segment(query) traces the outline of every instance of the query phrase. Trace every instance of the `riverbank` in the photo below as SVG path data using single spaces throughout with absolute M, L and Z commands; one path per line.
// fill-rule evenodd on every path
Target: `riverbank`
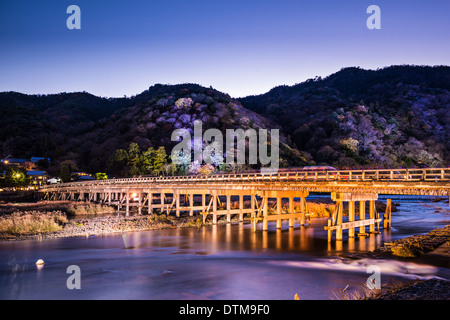
M 208 218 L 204 225 L 201 216 L 182 216 L 178 218 L 172 215 L 156 213 L 152 214 L 138 215 L 133 211 L 130 216 L 125 216 L 123 212 L 117 212 L 115 208 L 104 205 L 80 202 L 60 201 L 43 201 L 38 203 L 0 204 L 0 240 L 27 240 L 57 238 L 98 236 L 126 232 L 173 228 L 198 227 L 212 224 L 212 219 Z M 219 219 L 217 224 L 224 224 L 228 222 L 223 219 Z M 238 217 L 231 218 L 231 223 L 239 222 Z
M 145 230 L 190 227 L 195 228 L 202 225 L 202 216 L 197 214 L 191 217 L 184 213 L 180 219 L 172 215 L 158 214 L 137 216 L 137 207 L 133 207 L 132 215 L 126 218 L 123 212 L 119 214 L 115 211 L 99 214 L 89 217 L 78 215 L 69 215 L 67 221 L 59 221 L 61 229 L 54 232 L 31 234 L 13 235 L 2 237 L 5 241 L 52 238 L 73 237 L 92 237 L 95 242 L 95 236 L 101 237 L 109 234 Z M 375 251 L 352 256 L 351 259 L 369 258 L 396 259 L 417 263 L 428 263 L 417 260 L 432 255 L 448 259 L 448 238 L 449 226 L 446 227 L 434 230 L 425 235 L 417 235 L 395 241 L 391 243 L 387 243 L 381 248 Z M 448 299 L 449 285 L 448 281 L 434 279 L 425 281 L 411 280 L 401 280 L 384 285 L 380 294 L 369 298 L 371 299 L 419 299 L 423 300 L 430 299 L 435 300 Z M 39 211 L 67 208 L 74 203 L 66 202 L 48 202 L 10 205 L 4 204 L 0 205 L 0 211 L 5 217 L 15 211 L 17 216 L 29 214 L 36 216 L 44 212 L 30 212 L 26 210 L 35 209 Z M 421 255 L 408 258 L 394 255 L 392 249 L 397 244 L 414 244 L 414 248 L 420 248 L 419 241 L 424 248 Z M 220 224 L 227 224 L 226 216 L 221 216 L 218 222 Z M 207 218 L 207 225 L 212 223 L 211 219 Z M 97 211 L 101 213 L 101 206 L 97 206 Z M 237 216 L 231 223 L 238 222 Z M 85 203 L 76 203 L 80 205 L 90 205 Z M 93 209 L 96 205 L 91 205 Z
M 26 203 L 0 203 L 0 240 L 12 240 L 35 239 L 105 235 L 113 233 L 169 228 L 199 227 L 203 225 L 212 225 L 211 215 L 207 216 L 205 224 L 203 224 L 201 215 L 187 216 L 183 214 L 180 218 L 162 213 L 137 215 L 137 210 L 134 206 L 129 217 L 125 216 L 123 212 L 119 212 L 112 206 L 87 202 L 67 201 L 41 201 Z M 335 203 L 329 199 L 313 199 L 307 201 L 307 219 L 330 217 L 335 209 Z M 385 210 L 385 204 L 377 201 L 377 211 Z M 294 201 L 294 211 L 301 211 L 300 202 Z M 282 212 L 288 212 L 288 203 L 282 203 Z M 228 223 L 222 215 L 218 220 L 218 224 Z M 231 223 L 239 223 L 239 217 L 235 216 L 231 219 Z M 235 201 L 231 205 L 232 209 L 238 208 L 239 203 Z M 273 203 L 269 203 L 270 207 L 269 214 L 275 213 L 273 209 Z M 393 210 L 397 210 L 395 204 Z
M 418 234 L 403 238 L 390 242 L 385 243 L 380 247 L 370 252 L 360 253 L 348 253 L 342 254 L 342 257 L 351 259 L 372 258 L 387 258 L 391 257 L 409 259 L 416 259 L 428 255 L 439 256 L 450 259 L 450 224 L 442 228 L 438 228 L 431 231 L 424 235 Z
M 420 300 L 432 300 L 437 301 L 446 300 L 450 300 L 450 282 L 446 280 L 434 279 L 423 280 L 406 279 L 400 280 L 391 281 L 381 286 L 381 290 L 370 290 L 365 287 L 360 291 L 349 293 L 345 291 L 335 293 L 335 299 L 340 300 Z
M 415 235 L 400 239 L 397 240 L 391 243 L 385 243 L 383 247 L 375 250 L 375 253 L 385 254 L 405 258 L 416 258 L 428 253 L 433 252 L 436 254 L 442 255 L 450 258 L 450 255 L 448 251 L 448 247 L 450 242 L 450 225 L 445 226 L 447 227 L 435 229 L 424 235 Z
M 447 262 L 447 268 L 450 268 L 450 225 L 445 226 L 447 227 L 435 229 L 424 235 L 415 235 L 400 239 L 390 243 L 386 243 L 381 247 L 373 251 L 362 254 L 352 255 L 343 255 L 348 258 L 357 259 L 366 258 L 401 259 L 405 261 L 418 262 L 427 262 L 428 258 Z M 382 286 L 381 290 L 368 292 L 356 297 L 356 299 L 365 300 L 450 300 L 450 281 L 436 279 L 420 280 L 414 280 L 406 279 L 388 283 Z
M 389 287 L 389 283 L 385 288 L 385 292 L 371 299 L 374 300 L 450 300 L 450 282 L 445 280 L 429 279 L 431 280 L 406 280 L 399 284 Z

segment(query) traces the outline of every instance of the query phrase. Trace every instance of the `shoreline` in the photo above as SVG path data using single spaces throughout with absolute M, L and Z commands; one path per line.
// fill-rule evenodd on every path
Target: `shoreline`
M 79 237 L 97 235 L 105 235 L 123 232 L 141 231 L 168 228 L 198 227 L 212 225 L 211 216 L 206 217 L 206 223 L 202 224 L 202 217 L 197 214 L 193 216 L 187 216 L 182 214 L 180 218 L 170 215 L 157 213 L 137 215 L 137 209 L 133 210 L 128 217 L 111 206 L 100 204 L 64 200 L 60 201 L 43 201 L 27 203 L 0 203 L 0 227 L 3 219 L 13 214 L 22 215 L 27 214 L 31 216 L 45 214 L 49 215 L 54 214 L 65 215 L 68 221 L 60 223 L 60 230 L 49 232 L 39 232 L 22 234 L 14 232 L 4 232 L 0 229 L 0 241 L 40 240 L 50 238 Z M 334 202 L 330 199 L 312 199 L 307 202 L 312 213 L 309 219 L 330 217 L 335 208 Z M 222 224 L 226 223 L 221 215 L 216 223 Z M 381 201 L 376 204 L 384 211 L 384 205 Z M 235 217 L 231 218 L 231 223 L 241 222 Z M 392 203 L 393 211 L 397 210 L 396 205 Z M 238 202 L 234 202 L 231 207 L 236 206 Z M 348 212 L 344 208 L 344 216 Z M 294 202 L 294 207 L 300 203 Z M 287 208 L 287 202 L 282 205 Z M 249 221 L 249 218 L 244 218 L 244 221 Z
M 343 257 L 351 259 L 361 259 L 365 258 L 380 259 L 393 259 L 412 262 L 429 264 L 431 259 L 436 260 L 447 261 L 447 269 L 450 269 L 450 224 L 442 228 L 438 228 L 431 231 L 424 235 L 414 235 L 396 240 L 391 243 L 386 243 L 381 247 L 370 252 L 359 254 L 342 254 Z M 403 279 L 383 285 L 380 290 L 376 290 L 368 293 L 356 300 L 450 300 L 450 281 L 434 279 L 420 280 Z
M 133 214 L 127 217 L 122 213 L 114 210 L 103 214 L 98 210 L 95 215 L 87 217 L 78 213 L 71 216 L 59 231 L 40 234 L 9 235 L 0 232 L 0 242 L 30 240 L 100 236 L 105 236 L 127 232 L 182 228 L 200 227 L 212 225 L 212 220 L 209 216 L 204 224 L 200 215 L 189 216 L 183 215 L 178 218 L 174 216 L 162 214 L 149 214 L 139 215 Z M 345 253 L 337 255 L 345 258 L 355 260 L 367 258 L 376 259 L 393 259 L 412 262 L 429 264 L 430 259 L 450 262 L 450 224 L 442 228 L 437 228 L 425 234 L 412 235 L 386 244 L 372 251 L 360 253 Z M 402 279 L 392 283 L 386 283 L 376 294 L 372 292 L 356 299 L 361 300 L 450 300 L 450 281 L 433 279 L 425 280 Z M 40 203 L 42 209 L 67 208 L 70 202 L 62 203 Z M 20 209 L 33 209 L 36 204 L 16 205 Z M 227 221 L 221 217 L 216 224 L 225 225 Z M 235 216 L 230 223 L 234 224 L 242 222 Z M 0 214 L 6 215 L 1 209 L 4 204 L 0 204 Z M 446 268 L 450 268 L 450 264 Z
M 9 234 L 0 232 L 0 241 L 10 241 L 37 240 L 61 238 L 87 237 L 94 236 L 106 236 L 126 232 L 132 232 L 154 230 L 198 227 L 212 225 L 211 219 L 207 219 L 204 225 L 200 216 L 184 216 L 177 218 L 173 216 L 169 216 L 156 214 L 136 215 L 124 216 L 123 213 L 115 214 L 108 213 L 107 215 L 101 214 L 92 217 L 80 216 L 72 216 L 64 226 L 60 230 L 52 232 L 32 234 Z M 233 218 L 230 223 L 236 223 L 240 222 L 237 218 Z M 220 219 L 217 224 L 226 224 L 226 221 Z

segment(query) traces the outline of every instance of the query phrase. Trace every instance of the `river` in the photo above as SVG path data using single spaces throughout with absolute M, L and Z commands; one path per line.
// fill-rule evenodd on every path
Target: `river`
M 361 291 L 365 287 L 372 266 L 379 267 L 382 284 L 394 279 L 415 278 L 437 278 L 450 279 L 449 261 L 424 260 L 412 262 L 400 259 L 365 259 L 353 260 L 341 258 L 337 254 L 372 250 L 387 242 L 414 234 L 424 233 L 450 224 L 450 210 L 448 201 L 434 202 L 428 197 L 389 196 L 393 202 L 400 204 L 399 211 L 392 213 L 392 229 L 364 238 L 347 239 L 344 231 L 344 241 L 327 243 L 327 233 L 323 229 L 327 219 L 315 219 L 310 226 L 289 228 L 286 221 L 282 226 L 282 230 L 276 230 L 275 223 L 269 223 L 269 232 L 252 232 L 250 224 L 221 225 L 198 228 L 185 228 L 126 233 L 85 238 L 70 238 L 0 242 L 0 299 L 210 299 L 221 300 L 238 299 L 252 300 L 259 299 L 273 300 L 284 299 L 292 300 L 297 293 L 301 299 L 337 299 L 344 288 L 349 292 Z M 81 289 L 67 289 L 67 279 L 72 275 L 66 271 L 71 264 L 79 267 Z M 40 267 L 34 263 L 40 258 L 46 263 Z

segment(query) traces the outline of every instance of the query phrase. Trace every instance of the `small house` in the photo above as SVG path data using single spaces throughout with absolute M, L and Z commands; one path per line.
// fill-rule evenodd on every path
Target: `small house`
M 47 184 L 47 180 L 49 176 L 46 171 L 40 171 L 31 170 L 27 171 L 27 176 L 29 177 L 30 181 L 30 186 L 41 186 Z

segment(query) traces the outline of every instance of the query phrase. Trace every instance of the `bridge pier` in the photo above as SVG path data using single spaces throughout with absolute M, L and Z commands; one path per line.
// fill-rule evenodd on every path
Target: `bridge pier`
M 288 212 L 291 216 L 294 212 L 294 208 L 293 206 L 294 198 L 292 197 L 287 198 L 289 199 L 289 207 Z M 293 228 L 294 224 L 294 218 L 290 217 L 292 218 L 289 218 L 289 228 Z
M 290 229 L 294 226 L 294 221 L 299 219 L 301 227 L 305 225 L 307 214 L 306 198 L 310 192 L 323 192 L 332 193 L 332 198 L 336 203 L 336 210 L 325 228 L 328 232 L 328 238 L 330 242 L 335 229 L 338 242 L 343 241 L 343 230 L 348 230 L 348 237 L 362 236 L 377 232 L 381 220 L 376 211 L 375 204 L 379 194 L 398 194 L 450 196 L 450 168 L 430 168 L 423 169 L 341 170 L 309 173 L 300 171 L 282 172 L 275 174 L 245 173 L 223 175 L 156 177 L 144 177 L 103 181 L 77 182 L 43 186 L 39 190 L 46 200 L 66 200 L 91 201 L 116 205 L 120 211 L 125 205 L 125 215 L 130 216 L 130 206 L 137 206 L 139 215 L 146 206 L 150 214 L 159 209 L 161 213 L 174 214 L 179 218 L 183 212 L 189 212 L 189 216 L 193 216 L 196 211 L 201 211 L 204 223 L 208 214 L 212 215 L 213 224 L 217 223 L 219 215 L 226 215 L 226 221 L 230 223 L 232 215 L 239 215 L 239 220 L 243 221 L 244 215 L 250 213 L 253 231 L 257 229 L 257 222 L 262 222 L 262 229 L 267 232 L 270 221 L 276 221 L 277 231 L 282 227 L 282 220 L 288 220 Z M 391 202 L 389 198 L 383 217 L 383 227 L 387 229 L 391 227 Z M 344 221 L 343 215 L 346 202 L 348 203 L 348 220 Z M 232 197 L 238 197 L 239 207 L 231 206 Z M 300 208 L 295 207 L 294 198 L 300 198 Z M 194 201 L 196 196 L 201 195 L 201 206 Z M 244 196 L 250 197 L 250 206 L 244 202 Z M 355 202 L 359 202 L 359 221 L 357 215 L 357 206 Z M 287 199 L 289 203 L 287 209 L 282 204 Z M 226 205 L 224 209 L 221 202 L 226 197 Z
M 214 225 L 217 224 L 217 199 L 218 201 L 217 191 L 215 192 L 213 191 L 212 199 L 213 211 L 213 223 Z
M 148 214 L 153 214 L 153 194 L 152 192 L 148 192 L 147 194 L 148 204 Z
M 240 194 L 239 197 L 239 221 L 242 222 L 244 221 L 244 207 L 243 196 L 244 198 L 243 194 Z
M 349 222 L 351 222 L 355 221 L 355 201 L 349 201 Z M 348 235 L 350 238 L 354 238 L 355 236 L 355 229 L 356 228 L 352 227 L 348 229 L 350 230 L 349 231 Z
M 323 228 L 328 231 L 328 242 L 331 242 L 333 230 L 336 230 L 336 241 L 343 241 L 343 231 L 347 229 L 349 238 L 353 238 L 355 235 L 355 227 L 359 227 L 359 236 L 363 236 L 367 235 L 365 232 L 365 228 L 368 224 L 370 233 L 376 233 L 375 228 L 379 231 L 379 224 L 380 220 L 376 211 L 375 202 L 378 198 L 378 194 L 350 193 L 341 193 L 331 192 L 332 201 L 336 201 L 336 209 L 332 219 L 328 219 L 328 225 Z M 343 212 L 344 202 L 349 202 L 349 207 L 348 222 L 343 222 Z M 355 201 L 360 201 L 360 216 L 358 221 L 355 221 Z M 369 219 L 365 219 L 365 202 L 369 200 Z
M 260 192 L 262 199 L 261 206 L 254 211 L 254 215 L 252 217 L 252 222 L 253 230 L 256 230 L 257 221 L 263 220 L 263 231 L 268 231 L 268 221 L 276 221 L 276 228 L 281 230 L 281 224 L 282 220 L 289 220 L 289 227 L 293 227 L 294 223 L 294 219 L 299 219 L 301 226 L 305 225 L 306 221 L 306 198 L 310 193 L 307 191 L 264 191 Z M 275 214 L 269 214 L 269 199 L 273 198 L 276 199 L 275 206 Z M 289 202 L 287 213 L 282 213 L 282 200 L 287 198 Z M 299 212 L 295 212 L 293 203 L 294 199 L 300 197 L 300 208 Z M 252 208 L 254 203 L 258 203 L 252 199 Z
M 390 229 L 391 227 L 391 199 L 387 199 L 386 208 L 386 210 L 383 219 L 383 228 L 386 229 Z
M 365 214 L 366 202 L 363 200 L 361 200 L 359 201 L 360 205 L 360 216 L 359 220 L 365 220 L 365 218 L 366 212 Z M 365 232 L 365 225 L 360 225 L 359 230 L 358 236 L 362 237 L 366 236 L 370 235 L 369 234 Z

